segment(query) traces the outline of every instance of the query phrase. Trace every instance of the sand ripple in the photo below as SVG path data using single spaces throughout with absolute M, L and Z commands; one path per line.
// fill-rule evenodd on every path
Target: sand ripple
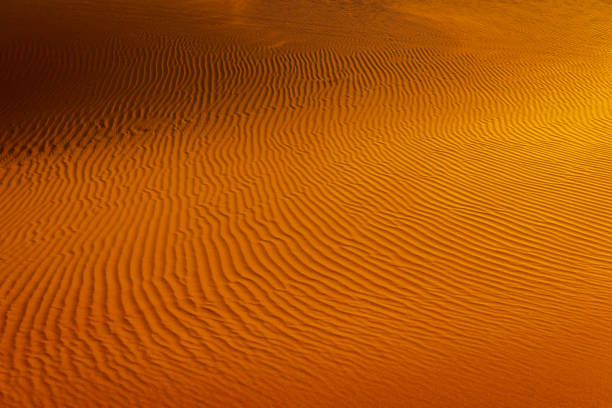
M 292 3 L 248 1 L 106 2 L 54 0 L 26 9 L 21 2 L 9 0 L 0 21 L 0 325 L 0 405 L 8 407 L 148 406 L 153 407 L 600 407 L 612 403 L 612 147 L 611 6 L 604 1 L 489 2 L 479 7 L 456 1 L 296 1 Z

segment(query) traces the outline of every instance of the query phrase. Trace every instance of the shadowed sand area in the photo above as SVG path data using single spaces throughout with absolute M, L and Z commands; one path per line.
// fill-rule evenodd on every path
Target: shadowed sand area
M 0 1 L 0 407 L 240 407 L 591 408 L 612 406 L 612 3 L 602 0 L 461 1 L 457 0 L 29 0 Z

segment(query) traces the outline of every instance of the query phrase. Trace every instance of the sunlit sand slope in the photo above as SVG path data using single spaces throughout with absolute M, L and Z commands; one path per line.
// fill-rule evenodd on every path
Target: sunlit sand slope
M 369 1 L 71 0 L 3 1 L 0 9 L 0 407 L 606 407 L 612 405 L 612 6 L 606 1 Z

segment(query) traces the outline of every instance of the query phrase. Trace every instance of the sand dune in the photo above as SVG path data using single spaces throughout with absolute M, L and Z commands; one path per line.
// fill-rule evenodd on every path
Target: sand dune
M 612 37 L 612 5 L 600 0 L 494 1 L 414 0 L 170 1 L 7 0 L 0 7 L 0 406 L 15 407 L 601 407 L 612 404 Z

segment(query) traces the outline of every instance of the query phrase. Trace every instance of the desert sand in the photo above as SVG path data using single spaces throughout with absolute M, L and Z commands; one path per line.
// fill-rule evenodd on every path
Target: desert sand
M 461 1 L 457 0 L 3 0 L 0 4 L 0 407 L 243 407 L 588 408 L 612 406 L 612 3 L 602 0 Z

